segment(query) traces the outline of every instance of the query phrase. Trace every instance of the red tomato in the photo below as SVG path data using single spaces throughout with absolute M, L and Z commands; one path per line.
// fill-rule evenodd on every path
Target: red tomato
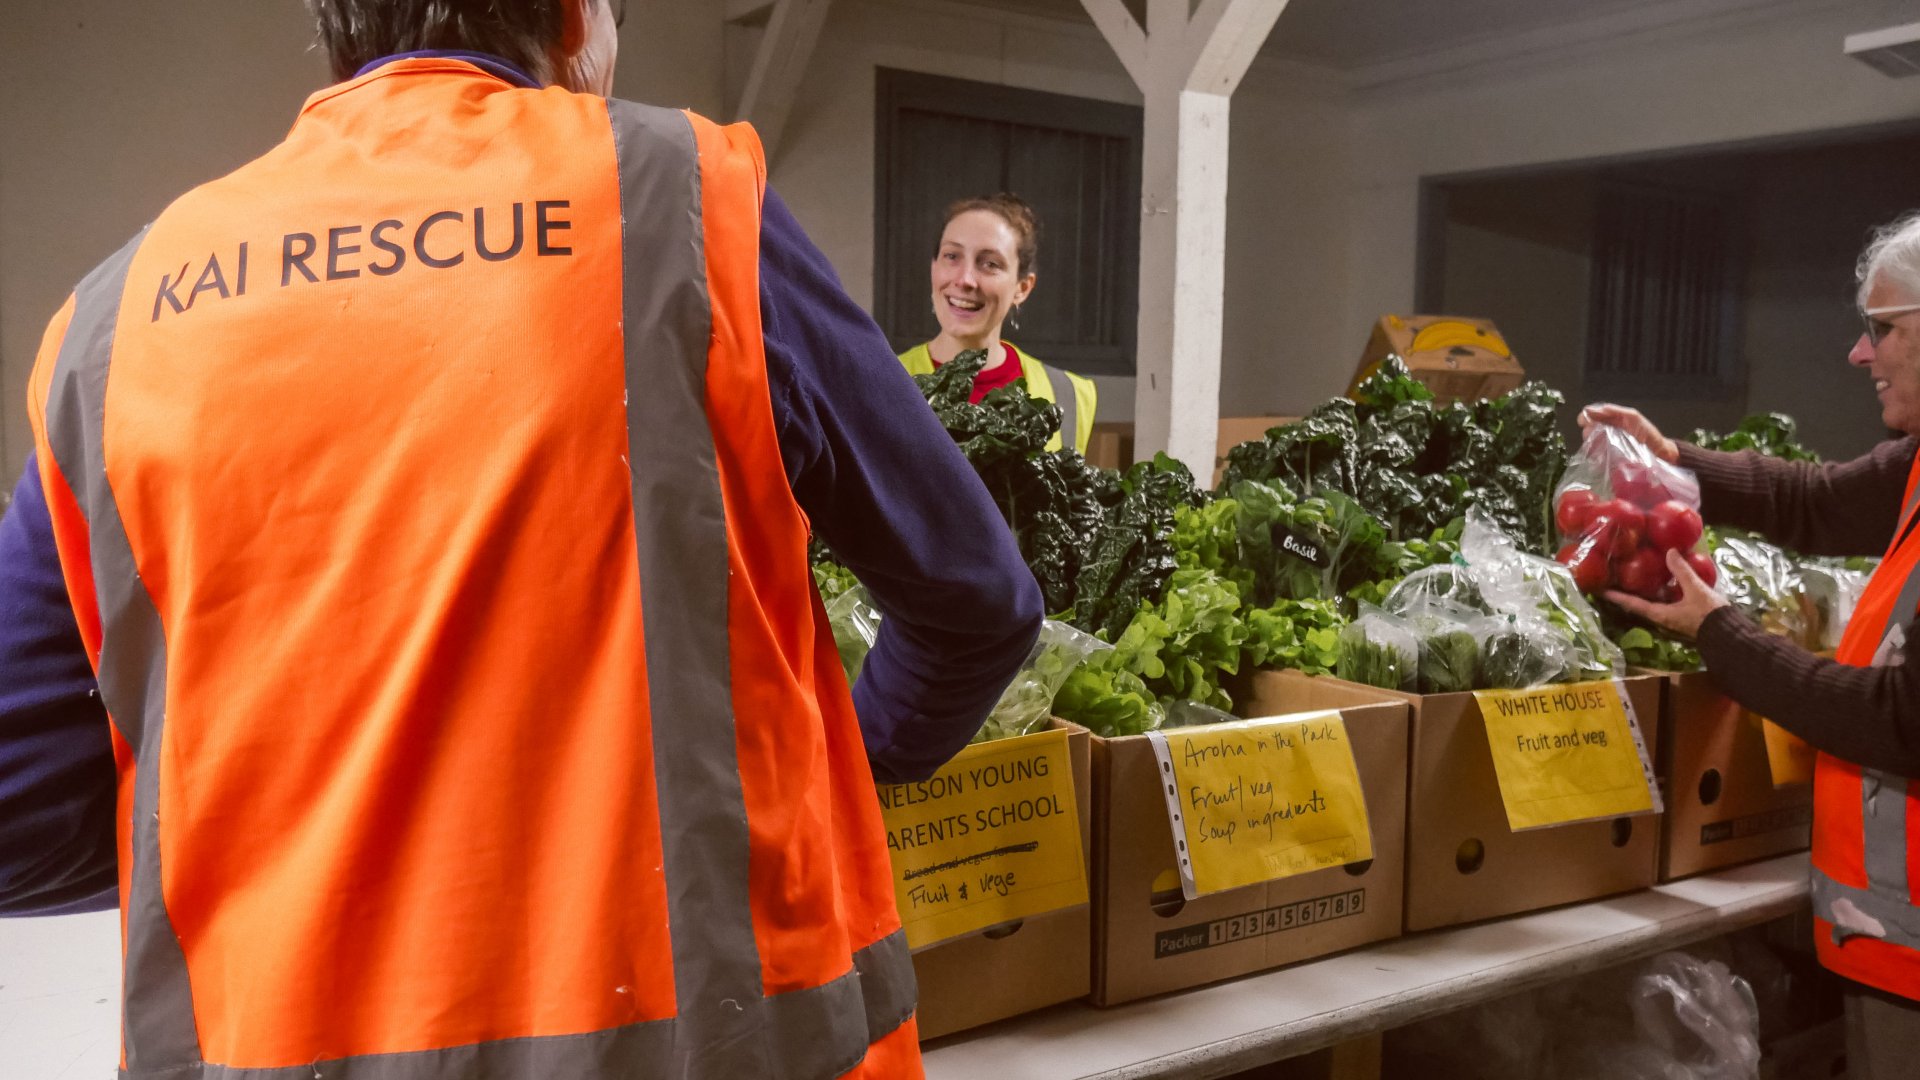
M 1698 542 L 1702 534 L 1702 521 L 1699 513 L 1689 506 L 1676 500 L 1666 500 L 1652 507 L 1647 514 L 1646 536 L 1652 545 L 1663 551 L 1670 550 L 1690 551 Z
M 1623 590 L 1648 599 L 1659 599 L 1662 590 L 1671 580 L 1663 553 L 1651 547 L 1642 546 L 1625 558 L 1615 560 L 1612 568 L 1615 579 Z
M 1718 575 L 1717 566 L 1706 552 L 1698 551 L 1688 551 L 1685 557 L 1689 565 L 1706 585 L 1711 586 L 1716 584 Z
M 1623 499 L 1640 507 L 1649 507 L 1671 498 L 1671 493 L 1657 471 L 1652 466 L 1632 461 L 1621 461 L 1614 464 L 1610 477 L 1611 491 L 1614 499 Z
M 1605 589 L 1611 580 L 1607 554 L 1603 545 L 1598 540 L 1589 538 L 1568 543 L 1561 548 L 1556 557 L 1558 561 L 1569 568 L 1577 586 L 1582 593 L 1596 594 Z
M 1606 542 L 1609 554 L 1617 560 L 1631 555 L 1640 547 L 1647 520 L 1641 510 L 1628 501 L 1617 497 L 1593 506 L 1588 525 L 1589 531 L 1599 533 Z
M 1562 535 L 1577 536 L 1583 532 L 1598 501 L 1591 489 L 1584 486 L 1571 486 L 1563 492 L 1556 507 L 1556 523 Z

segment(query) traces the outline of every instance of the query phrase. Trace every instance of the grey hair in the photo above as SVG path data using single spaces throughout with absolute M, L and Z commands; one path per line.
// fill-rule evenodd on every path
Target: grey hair
M 1920 303 L 1920 211 L 1912 211 L 1877 229 L 1858 261 L 1856 271 L 1858 286 L 1856 302 L 1864 310 L 1867 304 L 1867 296 L 1875 280 L 1885 280 L 1902 287 L 1912 300 Z
M 368 63 L 387 55 L 423 50 L 465 50 L 493 54 L 518 65 L 543 85 L 553 80 L 551 55 L 563 35 L 562 0 L 306 0 L 336 80 L 349 79 Z

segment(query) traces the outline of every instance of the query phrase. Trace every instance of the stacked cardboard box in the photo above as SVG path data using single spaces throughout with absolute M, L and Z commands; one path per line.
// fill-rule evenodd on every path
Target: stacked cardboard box
M 1362 785 L 1374 852 L 1369 862 L 1324 870 L 1185 900 L 1177 869 L 1175 846 L 1154 752 L 1146 736 L 1094 740 L 1093 908 L 1094 912 L 1093 1001 L 1109 1005 L 1272 968 L 1396 936 L 1400 932 L 1406 789 L 1407 707 L 1372 690 L 1309 679 L 1296 673 L 1261 678 L 1242 710 L 1252 716 L 1275 716 L 1330 708 L 1341 711 Z
M 1408 805 L 1405 928 L 1412 932 L 1520 913 L 1647 887 L 1656 882 L 1661 820 L 1654 814 L 1515 832 L 1509 827 L 1479 706 L 1471 692 L 1428 695 L 1402 694 L 1326 679 L 1330 683 L 1397 697 L 1411 705 L 1411 739 Z M 1650 753 L 1657 744 L 1663 676 L 1633 676 L 1624 683 Z
M 1760 719 L 1744 710 L 1718 690 L 1707 673 L 1667 674 L 1658 770 L 1666 792 L 1667 812 L 1665 816 L 1659 880 L 1666 881 L 1806 848 L 1810 845 L 1813 787 L 1805 782 L 1775 786 Z
M 918 1027 L 922 1039 L 929 1039 L 1087 996 L 1090 985 L 1091 914 L 1089 904 L 1037 916 L 922 949 L 912 956 L 919 985 Z M 1092 803 L 1089 734 L 1085 729 L 1055 719 L 1054 726 L 1070 729 L 1069 751 L 1073 765 L 1073 786 L 1080 814 L 1083 852 L 1089 850 Z

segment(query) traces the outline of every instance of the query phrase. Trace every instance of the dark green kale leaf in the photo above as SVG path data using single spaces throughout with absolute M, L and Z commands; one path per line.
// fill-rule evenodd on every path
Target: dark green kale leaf
M 1382 409 L 1405 403 L 1434 401 L 1435 396 L 1431 389 L 1414 379 L 1399 356 L 1390 354 L 1382 360 L 1376 371 L 1356 387 L 1352 394 L 1353 400 L 1362 407 Z
M 1297 422 L 1270 430 L 1262 440 L 1252 441 L 1230 450 L 1221 488 L 1228 491 L 1240 480 L 1268 481 L 1277 479 L 1298 490 L 1309 491 L 1321 488 L 1352 492 L 1358 468 L 1358 420 L 1354 401 L 1340 397 L 1324 403 Z
M 1796 422 L 1785 414 L 1775 412 L 1746 416 L 1733 431 L 1722 436 L 1699 428 L 1693 432 L 1690 441 L 1705 449 L 1725 451 L 1753 450 L 1764 455 L 1788 460 L 1817 462 L 1821 457 L 1799 443 Z
M 1211 494 L 1198 486 L 1191 471 L 1185 464 L 1162 451 L 1157 453 L 1150 461 L 1136 463 L 1126 471 L 1122 483 L 1128 492 L 1143 491 L 1156 502 L 1169 507 L 1184 506 L 1199 508 L 1211 501 Z
M 1038 453 L 1060 428 L 1061 412 L 1056 404 L 1033 399 L 1018 383 L 992 391 L 978 405 L 969 402 L 974 377 L 984 368 L 988 353 L 984 349 L 965 351 L 930 374 L 914 376 L 938 419 L 977 470 L 1005 461 L 1025 458 Z
M 990 392 L 977 405 L 969 402 L 973 379 L 986 361 L 987 352 L 973 349 L 917 380 L 931 407 L 975 469 L 1011 529 L 1020 550 L 1042 591 L 1046 610 L 1089 632 L 1120 633 L 1143 603 L 1157 599 L 1175 568 L 1172 543 L 1174 506 L 1198 506 L 1204 499 L 1184 466 L 1165 455 L 1136 467 L 1125 476 L 1092 466 L 1075 450 L 1044 451 L 1045 444 L 1060 428 L 1059 406 L 1032 398 L 1019 382 Z

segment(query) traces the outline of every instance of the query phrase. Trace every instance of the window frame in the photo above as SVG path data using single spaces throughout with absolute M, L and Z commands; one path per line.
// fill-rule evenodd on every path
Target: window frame
M 932 248 L 920 262 L 897 267 L 891 238 L 894 185 L 892 150 L 903 111 L 914 110 L 973 120 L 1051 128 L 1068 133 L 1121 140 L 1123 169 L 1116 190 L 1108 193 L 1110 213 L 1100 239 L 1101 248 L 1114 253 L 1109 341 L 1047 344 L 1043 361 L 1085 375 L 1132 376 L 1136 370 L 1143 112 L 1138 106 L 1011 86 L 877 66 L 873 206 L 873 315 L 898 352 L 922 343 L 922 337 L 896 334 L 893 328 L 905 322 L 906 313 L 897 310 L 891 285 L 899 273 L 925 274 Z M 1054 250 L 1046 247 L 1046 223 L 1043 209 L 1041 269 L 1044 277 Z

